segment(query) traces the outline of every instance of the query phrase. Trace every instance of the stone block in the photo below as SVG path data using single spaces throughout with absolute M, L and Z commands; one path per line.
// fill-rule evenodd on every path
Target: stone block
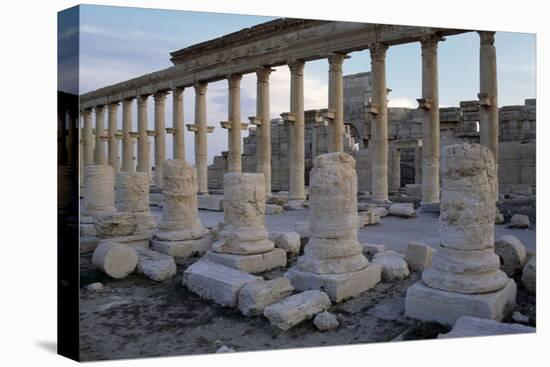
M 373 258 L 372 263 L 381 265 L 382 267 L 381 277 L 383 282 L 388 282 L 401 280 L 405 278 L 409 275 L 409 269 L 407 263 L 402 255 L 390 250 L 391 251 L 386 251 L 376 254 Z
M 490 336 L 512 334 L 535 333 L 536 329 L 535 328 L 519 324 L 504 323 L 493 320 L 467 316 L 463 316 L 458 319 L 449 333 L 439 335 L 437 339 L 443 339 L 465 337 Z
M 532 256 L 523 267 L 522 276 L 522 283 L 529 293 L 536 294 L 536 256 Z
M 316 315 L 330 308 L 331 302 L 327 294 L 317 290 L 310 290 L 289 297 L 279 302 L 266 307 L 263 313 L 265 317 L 269 320 L 271 324 L 285 331 L 305 320 L 313 318 Z
M 327 294 L 333 302 L 339 302 L 349 298 L 353 298 L 370 289 L 380 282 L 382 267 L 377 264 L 371 263 L 366 267 L 359 271 L 346 273 L 334 274 L 318 274 L 300 270 L 296 267 L 291 268 L 285 275 L 290 279 L 293 286 L 299 291 L 314 290 L 321 290 Z
M 111 241 L 118 242 L 133 248 L 140 247 L 149 248 L 150 244 L 150 240 L 152 235 L 153 234 L 145 232 L 138 234 L 134 234 L 127 236 L 114 237 L 106 239 L 100 240 L 98 244 L 100 245 L 104 243 L 111 242 Z
M 296 232 L 269 232 L 269 240 L 273 241 L 276 247 L 284 250 L 290 255 L 295 255 L 299 254 L 301 246 L 300 235 Z
M 442 324 L 451 325 L 459 318 L 463 316 L 469 316 L 490 319 L 500 321 L 505 315 L 508 310 L 515 305 L 515 301 L 517 290 L 515 282 L 510 279 L 504 288 L 496 292 L 480 294 L 467 294 L 443 291 L 428 287 L 421 281 L 414 284 L 407 291 L 405 306 L 405 314 L 409 317 L 425 321 L 434 321 Z
M 284 210 L 283 206 L 275 204 L 266 204 L 265 213 L 267 215 L 279 214 L 284 212 Z
M 191 291 L 203 298 L 211 300 L 223 306 L 235 307 L 237 305 L 239 292 L 245 285 L 262 280 L 262 278 L 213 262 L 202 259 L 187 268 L 183 275 L 183 284 Z
M 374 207 L 367 210 L 379 216 L 380 217 L 384 217 L 388 215 L 389 215 L 388 209 L 387 209 L 384 207 Z
M 302 210 L 306 208 L 306 203 L 302 200 L 290 200 L 285 204 L 284 205 L 284 209 L 287 210 Z
M 362 251 L 364 255 L 370 258 L 374 256 L 379 253 L 386 251 L 386 249 L 385 245 L 379 244 L 375 244 L 365 243 L 363 244 L 362 245 L 363 249 Z
M 510 225 L 508 226 L 515 228 L 525 229 L 529 228 L 530 224 L 530 221 L 528 216 L 527 215 L 519 214 L 514 214 L 511 219 L 510 221 Z
M 198 209 L 208 210 L 213 211 L 223 211 L 223 196 L 221 195 L 197 195 L 198 205 Z
M 208 235 L 202 238 L 193 240 L 173 241 L 164 241 L 153 239 L 151 241 L 151 245 L 152 249 L 159 252 L 173 257 L 177 259 L 185 259 L 193 256 L 202 255 L 211 248 L 211 246 L 215 239 Z
M 255 274 L 260 273 L 280 267 L 286 266 L 287 258 L 285 250 L 277 248 L 265 253 L 246 255 L 239 255 L 223 253 L 217 253 L 209 250 L 204 256 L 208 260 L 222 264 L 225 266 L 249 273 Z
M 138 258 L 137 268 L 138 272 L 155 281 L 162 281 L 170 278 L 176 274 L 177 270 L 176 264 L 173 257 L 162 253 L 150 250 L 146 248 L 135 248 Z
M 516 237 L 512 235 L 503 235 L 495 240 L 495 252 L 500 257 L 501 261 L 500 269 L 505 272 L 508 276 L 512 277 L 522 269 L 526 259 L 526 249 L 522 242 Z
M 116 279 L 120 279 L 125 277 L 134 271 L 138 261 L 138 257 L 136 252 L 133 248 L 117 242 L 110 241 L 99 245 L 95 250 L 92 256 L 92 263 L 103 272 L 109 276 Z
M 321 331 L 326 331 L 334 329 L 338 327 L 339 323 L 335 315 L 327 311 L 325 311 L 320 313 L 314 318 L 313 322 L 317 329 Z
M 427 245 L 419 243 L 414 242 L 410 242 L 407 246 L 405 255 L 405 259 L 411 271 L 422 271 L 426 268 L 431 266 L 433 253 L 436 251 L 433 248 Z
M 132 235 L 137 227 L 136 219 L 134 214 L 129 212 L 114 212 L 112 213 L 106 213 L 94 215 L 94 226 L 98 235 L 104 238 L 108 238 Z
M 266 307 L 279 301 L 291 295 L 294 289 L 291 284 L 289 279 L 285 277 L 282 277 L 271 280 L 254 282 L 246 285 L 240 290 L 238 297 L 238 309 L 245 315 L 261 315 Z

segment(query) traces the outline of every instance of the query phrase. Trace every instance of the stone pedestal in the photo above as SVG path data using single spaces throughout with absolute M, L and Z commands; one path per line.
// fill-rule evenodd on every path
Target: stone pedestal
M 304 255 L 299 258 L 296 266 L 287 272 L 286 276 L 290 278 L 294 287 L 299 290 L 317 289 L 326 292 L 333 301 L 338 302 L 358 295 L 372 287 L 380 281 L 381 267 L 376 265 L 370 264 L 362 253 L 362 248 L 358 241 L 357 234 L 357 177 L 355 169 L 355 160 L 346 153 L 330 153 L 319 156 L 315 159 L 310 179 L 310 240 L 305 248 Z
M 149 191 L 149 178 L 147 174 L 143 172 L 121 172 L 117 174 L 116 181 L 115 206 L 118 212 L 127 212 L 132 213 L 135 217 L 137 223 L 135 234 L 150 233 L 157 228 L 156 220 L 150 212 Z
M 440 227 L 440 244 L 432 260 L 432 266 L 424 270 L 421 281 L 407 290 L 406 313 L 409 317 L 449 324 L 461 316 L 471 316 L 501 320 L 505 312 L 506 306 L 515 303 L 516 285 L 505 273 L 500 270 L 500 261 L 494 250 L 494 193 L 495 167 L 492 154 L 488 148 L 477 144 L 461 144 L 444 147 L 441 165 L 442 181 Z
M 196 253 L 203 253 L 210 247 L 211 243 L 209 232 L 202 224 L 198 216 L 197 199 L 197 175 L 193 166 L 182 160 L 166 160 L 163 164 L 163 181 L 164 187 L 163 191 L 164 197 L 162 220 L 159 224 L 159 230 L 152 238 L 152 248 L 157 251 L 169 254 L 175 257 L 187 257 Z
M 253 273 L 258 273 L 286 265 L 286 251 L 276 248 L 273 242 L 269 240 L 269 235 L 265 225 L 265 182 L 263 174 L 249 173 L 227 173 L 224 177 L 224 196 L 223 201 L 225 225 L 219 234 L 219 240 L 212 245 L 212 252 L 206 253 L 206 259 L 240 270 Z

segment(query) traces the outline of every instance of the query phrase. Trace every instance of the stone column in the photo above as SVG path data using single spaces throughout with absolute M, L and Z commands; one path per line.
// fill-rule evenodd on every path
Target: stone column
M 84 165 L 92 165 L 94 162 L 94 149 L 92 121 L 92 109 L 86 109 L 82 111 L 83 121 L 83 149 Z
M 269 78 L 272 69 L 269 67 L 264 67 L 256 70 L 257 80 L 257 95 L 256 114 L 260 121 L 257 131 L 257 144 L 256 148 L 257 162 L 257 173 L 263 173 L 265 181 L 265 188 L 266 196 L 271 196 L 271 128 Z
M 241 128 L 240 83 L 242 79 L 242 75 L 234 74 L 228 77 L 229 94 L 228 99 L 228 121 L 231 127 L 228 132 L 229 136 L 228 147 L 229 145 L 228 164 L 228 172 L 234 172 L 238 173 L 242 171 L 241 162 Z
M 133 98 L 128 99 L 124 99 L 122 102 L 122 124 L 123 122 L 122 131 L 123 136 L 122 163 L 122 171 L 127 172 L 133 172 L 135 168 L 133 160 L 134 152 L 134 144 L 132 140 L 131 134 L 132 128 L 132 102 Z
M 391 187 L 391 191 L 396 192 L 398 192 L 400 188 L 401 172 L 400 162 L 401 160 L 401 154 L 400 149 L 396 148 L 394 148 L 391 154 L 392 158 Z
M 276 249 L 273 242 L 269 240 L 269 235 L 265 225 L 265 181 L 262 173 L 226 173 L 224 177 L 224 226 L 219 235 L 219 240 L 212 245 L 212 252 L 207 253 L 206 258 L 211 260 L 236 269 L 252 273 L 257 273 L 286 265 L 286 252 L 281 249 Z
M 96 121 L 95 138 L 94 163 L 97 165 L 106 165 L 105 149 L 103 141 L 105 133 L 104 124 L 105 106 L 95 106 L 95 117 Z
M 496 170 L 498 174 L 499 133 L 499 118 L 497 92 L 497 74 L 496 51 L 494 44 L 494 38 L 495 32 L 479 31 L 480 41 L 480 93 L 478 94 L 480 106 L 479 116 L 480 134 L 480 144 L 487 146 L 491 151 L 494 157 L 496 166 Z M 495 192 L 495 201 L 498 197 L 498 179 L 495 183 L 497 189 Z
M 153 230 L 157 226 L 156 221 L 150 211 L 149 188 L 149 178 L 147 174 L 143 172 L 124 172 L 117 173 L 116 180 L 115 205 L 118 212 L 128 212 L 134 214 L 137 224 L 135 234 L 139 234 Z
M 442 150 L 441 172 L 442 178 L 440 228 L 440 244 L 432 260 L 432 266 L 423 271 L 421 281 L 409 288 L 406 300 L 406 314 L 410 317 L 452 325 L 460 316 L 469 316 L 501 320 L 508 303 L 514 303 L 516 294 L 516 285 L 500 269 L 500 261 L 494 250 L 494 221 L 495 217 L 494 194 L 494 183 L 496 176 L 493 156 L 487 147 L 477 144 L 459 144 L 446 147 Z
M 184 88 L 179 87 L 175 87 L 172 91 L 173 103 L 173 126 L 174 130 L 173 137 L 173 158 L 178 159 L 185 160 L 185 152 L 184 129 L 184 119 L 183 100 L 183 96 Z
M 154 94 L 155 138 L 154 152 L 155 162 L 155 173 L 154 178 L 156 188 L 163 188 L 162 179 L 162 164 L 166 159 L 166 137 L 165 114 L 165 104 L 167 92 L 160 91 Z
M 153 237 L 152 244 L 153 249 L 179 258 L 185 258 L 197 253 L 203 254 L 210 246 L 212 242 L 207 229 L 203 226 L 198 214 L 197 187 L 197 176 L 195 168 L 183 160 L 164 160 L 163 165 L 163 181 L 164 187 L 163 191 L 164 199 L 162 211 L 162 219 L 159 224 L 159 232 Z
M 441 38 L 437 36 L 429 36 L 421 39 L 422 59 L 422 98 L 417 100 L 422 111 L 422 140 L 423 144 L 422 153 L 422 198 L 421 205 L 432 204 L 439 203 L 439 176 L 440 142 L 439 102 L 438 89 L 438 68 L 437 51 L 438 43 Z
M 334 114 L 329 130 L 330 134 L 329 139 L 329 152 L 343 152 L 344 123 L 343 114 L 343 73 L 342 69 L 343 61 L 349 57 L 344 54 L 333 54 L 328 57 L 329 65 L 328 107 L 330 112 Z
M 83 203 L 82 216 L 92 216 L 96 214 L 115 212 L 114 198 L 115 178 L 114 170 L 111 166 L 105 165 L 89 165 L 84 168 L 84 180 Z
M 208 194 L 208 176 L 207 153 L 207 135 L 208 131 L 206 111 L 206 100 L 207 82 L 198 82 L 194 84 L 195 94 L 195 164 L 197 171 L 198 189 L 198 193 L 203 195 Z
M 110 165 L 117 171 L 119 170 L 118 147 L 118 142 L 116 137 L 117 129 L 117 113 L 119 102 L 113 102 L 108 105 L 108 164 Z
M 370 264 L 362 253 L 362 248 L 358 241 L 357 232 L 357 177 L 354 158 L 345 153 L 327 153 L 314 158 L 314 165 L 310 175 L 310 240 L 304 251 L 304 255 L 299 258 L 296 266 L 290 269 L 286 274 L 296 289 L 301 290 L 316 289 L 325 291 L 333 301 L 338 302 L 358 295 L 370 288 L 380 281 L 381 273 L 381 266 L 376 264 Z
M 138 108 L 137 112 L 138 118 L 138 152 L 137 156 L 138 160 L 137 165 L 137 171 L 142 172 L 146 172 L 149 176 L 150 172 L 150 158 L 148 136 L 147 132 L 148 124 L 147 109 L 147 105 L 148 95 L 141 95 L 137 97 L 137 102 Z
M 301 201 L 306 199 L 305 190 L 305 161 L 304 136 L 305 132 L 304 121 L 304 94 L 303 81 L 304 61 L 297 60 L 289 63 L 291 75 L 290 106 L 290 111 L 294 118 L 289 129 L 289 164 L 290 168 L 289 187 L 289 200 L 297 200 Z
M 416 148 L 415 149 L 414 161 L 415 167 L 415 172 L 414 183 L 417 184 L 421 184 L 422 180 L 421 174 L 422 170 L 421 165 L 422 159 L 422 147 L 420 146 Z
M 370 47 L 372 88 L 371 95 L 371 102 L 367 109 L 373 116 L 371 127 L 371 147 L 372 167 L 371 171 L 372 183 L 372 197 L 375 202 L 388 202 L 388 129 L 387 106 L 387 94 L 385 70 L 385 59 L 388 46 L 381 43 L 376 43 Z

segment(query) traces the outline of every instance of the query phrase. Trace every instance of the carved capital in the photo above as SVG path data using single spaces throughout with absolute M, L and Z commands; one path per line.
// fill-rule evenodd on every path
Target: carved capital
M 137 99 L 137 103 L 139 108 L 146 108 L 149 95 L 140 95 L 135 99 Z
M 418 104 L 420 109 L 426 110 L 430 110 L 432 105 L 432 101 L 429 99 L 419 98 L 421 99 L 417 99 Z
M 342 72 L 342 68 L 344 60 L 350 57 L 345 54 L 342 54 L 334 53 L 328 56 L 329 68 L 329 72 Z
M 184 87 L 174 87 L 172 90 L 172 96 L 173 100 L 181 101 L 183 98 Z
M 228 76 L 227 77 L 229 89 L 241 88 L 240 87 L 240 83 L 242 79 L 242 75 L 240 74 L 232 74 Z
M 97 105 L 99 106 L 95 106 L 94 108 L 96 115 L 99 114 L 103 114 L 105 110 L 105 105 Z
M 82 117 L 85 119 L 89 119 L 91 118 L 92 110 L 91 108 L 87 108 L 83 110 L 82 111 Z
M 207 90 L 208 84 L 205 82 L 195 82 L 194 85 L 195 93 L 198 95 L 205 95 Z
M 386 54 L 388 47 L 388 45 L 378 42 L 380 43 L 375 43 L 370 46 L 369 48 L 371 60 L 372 63 L 379 62 L 384 62 L 385 60 Z
M 265 83 L 269 82 L 269 77 L 271 73 L 274 70 L 269 67 L 261 67 L 256 70 L 257 80 L 258 83 Z
M 153 95 L 155 104 L 164 104 L 166 100 L 167 92 L 163 91 L 158 91 Z
M 288 64 L 291 74 L 296 75 L 302 76 L 303 74 L 305 63 L 304 61 L 298 60 L 293 60 L 288 63 Z
M 442 38 L 441 37 L 434 34 L 430 35 L 427 35 L 421 38 L 420 40 L 422 52 L 423 55 L 426 51 L 427 52 L 435 53 L 437 51 L 438 43 L 438 42 L 442 40 Z
M 494 45 L 494 40 L 495 42 L 494 35 L 495 37 L 495 32 L 489 31 L 478 31 L 478 33 L 480 37 L 480 44 L 483 45 Z
M 108 107 L 108 111 L 111 113 L 112 112 L 116 112 L 119 105 L 119 102 L 117 101 L 115 102 L 113 102 L 109 103 Z

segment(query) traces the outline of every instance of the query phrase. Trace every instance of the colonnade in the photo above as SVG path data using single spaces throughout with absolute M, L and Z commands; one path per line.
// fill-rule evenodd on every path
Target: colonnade
M 168 90 L 159 90 L 151 94 L 140 94 L 117 101 L 113 101 L 81 111 L 83 124 L 82 142 L 83 161 L 84 165 L 97 164 L 108 164 L 123 171 L 133 171 L 133 142 L 137 136 L 137 171 L 146 172 L 151 171 L 149 137 L 154 137 L 154 184 L 162 189 L 162 163 L 166 158 L 166 134 L 173 134 L 173 158 L 185 159 L 183 98 L 185 86 L 179 86 Z M 440 149 L 438 72 L 437 49 L 442 37 L 433 34 L 420 39 L 422 54 L 422 80 L 421 97 L 417 101 L 422 112 L 422 204 L 439 203 L 439 153 Z M 371 99 L 366 105 L 366 112 L 371 115 L 371 138 L 369 142 L 372 160 L 372 200 L 383 203 L 388 201 L 388 116 L 386 74 L 386 56 L 389 45 L 379 42 L 369 45 L 371 60 Z M 290 110 L 281 114 L 288 127 L 289 140 L 288 153 L 290 170 L 289 181 L 289 200 L 305 200 L 304 113 L 304 60 L 293 59 L 286 62 L 290 70 Z M 481 144 L 488 146 L 498 162 L 498 120 L 496 54 L 494 44 L 494 32 L 480 31 L 480 91 L 478 95 L 481 108 L 480 117 L 480 130 Z M 257 126 L 257 171 L 264 174 L 267 195 L 271 194 L 271 139 L 269 78 L 273 70 L 269 64 L 256 68 L 257 88 L 256 116 L 249 117 L 250 123 Z M 323 117 L 329 127 L 329 151 L 342 153 L 344 132 L 343 103 L 343 78 L 342 65 L 348 56 L 343 53 L 331 53 L 326 56 L 329 68 L 328 109 Z M 207 124 L 206 106 L 207 81 L 197 81 L 193 86 L 195 93 L 195 122 L 187 125 L 187 130 L 194 133 L 195 158 L 198 180 L 198 194 L 208 195 L 207 134 L 212 132 L 214 127 Z M 222 127 L 228 130 L 228 172 L 241 172 L 242 132 L 249 125 L 241 120 L 240 86 L 243 74 L 231 74 L 226 76 L 228 84 L 228 120 L 220 122 Z M 148 99 L 152 94 L 154 101 L 154 131 L 148 131 L 147 107 Z M 166 128 L 166 95 L 172 93 L 173 107 L 172 127 Z M 132 132 L 132 103 L 137 100 L 137 132 Z M 117 109 L 122 102 L 122 133 L 117 131 Z M 118 139 L 122 139 L 122 165 L 118 158 Z M 105 106 L 108 112 L 108 127 L 106 133 L 104 124 Z M 92 115 L 95 115 L 95 138 L 92 124 Z M 105 155 L 104 142 L 108 142 L 108 156 Z

